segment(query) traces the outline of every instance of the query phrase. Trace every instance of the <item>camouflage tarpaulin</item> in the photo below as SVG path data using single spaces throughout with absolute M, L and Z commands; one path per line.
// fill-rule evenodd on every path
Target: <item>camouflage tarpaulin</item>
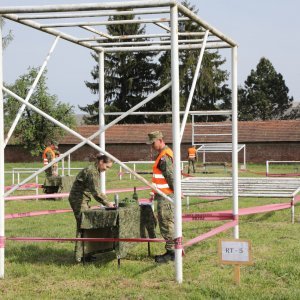
M 45 194 L 46 193 L 54 193 L 58 192 L 65 193 L 70 192 L 72 185 L 76 177 L 74 176 L 49 176 L 51 177 L 46 177 L 43 186 Z
M 98 208 L 100 209 L 91 209 L 86 211 L 82 213 L 81 229 L 94 229 L 117 226 L 117 222 L 119 214 L 119 210 L 108 210 L 102 209 Z
M 82 228 L 84 237 L 98 237 L 102 238 L 106 237 L 117 238 L 137 238 L 141 237 L 141 222 L 144 220 L 153 220 L 152 216 L 141 218 L 141 209 L 137 204 L 119 208 L 116 210 L 96 209 L 83 212 L 81 227 Z M 103 252 L 112 250 L 114 248 L 117 257 L 121 258 L 125 257 L 129 249 L 137 243 L 122 242 L 112 243 L 101 243 L 93 242 L 91 243 L 85 242 L 84 249 L 85 255 L 92 253 Z M 148 214 L 150 212 L 145 210 L 142 215 Z M 151 207 L 150 207 L 152 214 L 153 214 Z

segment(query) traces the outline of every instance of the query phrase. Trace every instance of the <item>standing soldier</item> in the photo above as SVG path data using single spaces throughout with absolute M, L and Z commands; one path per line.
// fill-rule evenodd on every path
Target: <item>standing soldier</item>
M 58 148 L 58 144 L 56 141 L 52 140 L 49 146 L 45 148 L 44 152 L 43 153 L 43 162 L 44 166 L 48 165 L 51 161 L 55 159 L 55 150 L 59 149 Z M 51 167 L 45 170 L 46 177 L 50 177 L 55 174 L 53 169 L 56 167 L 52 165 Z
M 80 171 L 76 177 L 70 192 L 69 197 L 69 201 L 75 217 L 76 221 L 76 229 L 77 227 L 76 237 L 81 237 L 81 225 L 82 213 L 90 208 L 89 204 L 93 195 L 95 200 L 108 207 L 114 207 L 113 203 L 108 201 L 107 196 L 100 191 L 100 173 L 105 171 L 111 168 L 113 163 L 111 159 L 104 155 L 98 154 L 96 157 L 96 162 Z M 83 258 L 83 248 L 81 242 L 75 242 L 75 259 L 77 262 L 81 262 Z M 90 261 L 94 259 L 94 257 L 90 256 L 89 257 L 85 257 L 85 261 Z
M 45 180 L 43 185 L 43 189 L 44 193 L 49 194 L 57 193 L 59 189 L 61 186 L 61 178 L 62 177 L 58 176 L 57 169 L 57 164 L 53 164 L 53 165 L 45 170 Z M 44 151 L 42 156 L 43 158 L 43 162 L 44 166 L 46 166 L 52 161 L 56 158 L 56 152 L 58 148 L 58 143 L 54 140 L 52 140 L 49 145 Z M 49 198 L 49 200 L 55 200 L 55 198 Z
M 195 145 L 189 148 L 188 149 L 188 174 L 190 174 L 190 167 L 192 164 L 193 169 L 193 173 L 195 173 L 195 163 L 197 160 L 197 151 L 195 147 Z
M 165 143 L 163 139 L 163 135 L 161 131 L 155 131 L 148 134 L 149 140 L 147 143 L 152 145 L 152 148 L 158 152 L 158 155 L 153 166 L 153 173 L 152 182 L 157 188 L 170 197 L 174 196 L 173 195 L 173 152 Z M 165 263 L 175 260 L 174 243 L 174 211 L 173 204 L 168 201 L 154 191 L 154 198 L 157 202 L 158 221 L 161 234 L 166 241 L 165 247 L 166 251 L 164 254 L 155 256 L 155 262 L 160 263 Z

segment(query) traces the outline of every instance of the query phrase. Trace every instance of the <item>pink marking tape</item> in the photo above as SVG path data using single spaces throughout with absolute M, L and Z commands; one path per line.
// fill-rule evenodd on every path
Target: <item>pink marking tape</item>
M 56 198 L 64 198 L 69 196 L 69 193 L 60 193 L 58 194 L 50 194 L 32 195 L 27 195 L 15 196 L 11 196 L 5 197 L 5 201 L 16 200 L 26 200 L 39 199 Z
M 233 219 L 233 215 L 234 214 L 230 213 L 210 212 L 208 213 L 197 213 L 185 214 L 182 216 L 182 220 L 187 222 L 190 221 L 200 221 L 198 220 L 205 221 L 210 221 L 227 220 L 231 220 Z
M 5 219 L 11 219 L 27 217 L 39 216 L 43 215 L 56 214 L 69 212 L 73 212 L 72 211 L 71 209 L 62 209 L 60 210 L 51 210 L 37 211 L 33 212 L 17 213 L 7 214 L 5 215 Z
M 5 248 L 5 237 L 4 236 L 0 236 L 0 248 Z
M 55 194 L 51 194 L 33 195 L 29 195 L 15 196 L 11 196 L 5 197 L 6 202 L 7 201 L 14 200 L 27 200 L 38 199 L 57 198 L 67 198 L 69 195 L 69 193 L 59 193 Z M 124 192 L 128 192 L 132 191 L 132 188 L 121 188 L 119 189 L 115 189 L 107 190 L 107 194 L 115 193 L 120 192 L 118 193 Z M 145 187 L 136 187 L 137 191 L 147 190 L 150 189 L 148 186 L 143 186 Z
M 238 221 L 236 220 L 232 221 L 231 221 L 216 228 L 193 239 L 192 239 L 183 245 L 183 247 L 188 247 L 193 245 L 201 241 L 213 236 L 226 230 L 233 227 L 238 224 Z

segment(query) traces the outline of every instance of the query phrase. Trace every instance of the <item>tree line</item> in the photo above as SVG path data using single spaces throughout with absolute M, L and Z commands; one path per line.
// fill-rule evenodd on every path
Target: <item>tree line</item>
M 105 57 L 105 112 L 125 112 L 137 104 L 171 80 L 171 55 L 169 51 L 159 53 L 155 52 L 129 52 L 107 53 Z M 281 74 L 277 72 L 268 58 L 262 57 L 245 81 L 238 89 L 238 120 L 299 119 L 299 113 L 297 109 L 291 109 L 294 99 L 289 96 L 289 90 Z M 196 85 L 190 110 L 222 110 L 231 108 L 231 90 L 228 85 L 229 72 L 224 69 L 225 60 L 217 50 L 206 50 L 203 57 L 199 78 Z M 14 137 L 35 155 L 40 153 L 49 139 L 61 137 L 65 133 L 60 128 L 26 107 L 21 120 L 15 130 Z M 46 82 L 46 72 L 44 72 L 31 98 L 30 102 L 58 120 L 71 127 L 75 126 L 74 106 L 59 101 L 56 95 L 49 94 Z M 191 87 L 199 55 L 199 50 L 184 50 L 179 52 L 180 88 L 180 109 L 185 110 Z M 25 98 L 38 72 L 38 68 L 29 68 L 28 73 L 20 76 L 15 83 L 7 87 L 21 97 Z M 172 111 L 171 90 L 170 88 L 143 106 L 139 111 Z M 112 36 L 140 35 L 145 33 L 145 25 L 136 24 L 116 25 L 107 25 L 107 32 Z M 4 93 L 4 114 L 5 131 L 8 131 L 21 105 L 18 101 Z M 162 123 L 171 121 L 171 115 L 131 115 L 122 120 L 121 123 Z M 84 120 L 87 125 L 99 124 L 99 101 L 96 100 L 85 106 L 79 107 L 85 114 Z M 93 53 L 92 58 L 97 62 L 91 72 L 92 80 L 84 82 L 93 94 L 99 94 L 98 69 L 98 60 L 97 53 Z M 204 29 L 192 21 L 179 23 L 179 32 L 198 32 Z M 199 116 L 195 121 L 223 121 L 227 117 L 221 116 Z M 111 16 L 108 20 L 130 20 L 135 16 Z M 186 0 L 181 3 L 197 14 L 197 9 Z M 146 38 L 126 39 L 127 42 L 134 42 L 147 41 Z M 6 46 L 13 37 L 10 31 L 4 41 Z M 116 117 L 106 115 L 106 122 L 109 122 Z M 181 36 L 181 40 L 193 38 Z

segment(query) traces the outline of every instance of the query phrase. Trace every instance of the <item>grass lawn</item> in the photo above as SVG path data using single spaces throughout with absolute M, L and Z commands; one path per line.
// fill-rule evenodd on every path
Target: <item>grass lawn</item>
M 133 247 L 127 257 L 121 261 L 120 269 L 115 258 L 83 265 L 74 263 L 73 258 L 74 244 L 69 242 L 61 243 L 39 242 L 41 243 L 7 241 L 5 249 L 5 278 L 0 280 L 0 299 L 300 299 L 300 204 L 295 207 L 296 215 L 296 223 L 290 224 L 290 210 L 285 210 L 241 217 L 239 222 L 240 238 L 252 240 L 254 265 L 241 267 L 241 284 L 237 287 L 233 281 L 233 266 L 218 264 L 217 242 L 221 238 L 232 238 L 232 229 L 187 248 L 183 260 L 183 282 L 180 286 L 175 280 L 174 264 L 157 265 L 153 260 L 153 256 L 164 252 L 164 243 L 151 243 L 152 257 L 148 257 L 146 244 L 142 243 Z M 5 224 L 6 236 L 41 237 L 75 237 L 75 221 L 72 213 L 64 213 L 7 220 Z M 33 211 L 70 208 L 67 199 L 53 201 L 46 200 L 6 201 L 5 206 L 6 213 L 27 212 Z M 203 212 L 230 209 L 232 200 L 209 201 L 192 197 L 188 211 L 183 199 L 183 212 Z M 195 221 L 183 223 L 183 237 L 185 242 L 222 224 L 220 221 L 214 222 Z M 119 167 L 115 166 L 107 174 L 107 188 L 143 186 L 143 184 L 125 174 L 121 182 L 118 178 Z M 240 207 L 248 207 L 288 201 L 287 199 L 251 198 L 240 198 Z M 261 176 L 258 174 L 265 171 L 265 165 L 248 164 L 246 172 L 240 172 L 240 177 Z M 35 164 L 6 164 L 6 171 L 16 167 L 35 167 Z M 204 175 L 206 176 L 231 176 L 220 169 L 218 173 Z M 150 164 L 136 168 L 141 171 L 151 171 Z M 148 197 L 149 191 L 138 192 L 140 198 Z M 6 175 L 6 185 L 11 185 L 11 177 Z M 88 163 L 74 163 L 74 167 L 82 167 Z M 121 193 L 120 199 L 133 193 Z M 25 194 L 24 190 L 14 194 Z M 145 175 L 150 181 L 151 175 Z M 113 202 L 113 193 L 109 197 Z M 40 176 L 40 184 L 44 180 Z M 281 173 L 286 170 L 282 167 Z M 95 200 L 91 205 L 96 205 Z

